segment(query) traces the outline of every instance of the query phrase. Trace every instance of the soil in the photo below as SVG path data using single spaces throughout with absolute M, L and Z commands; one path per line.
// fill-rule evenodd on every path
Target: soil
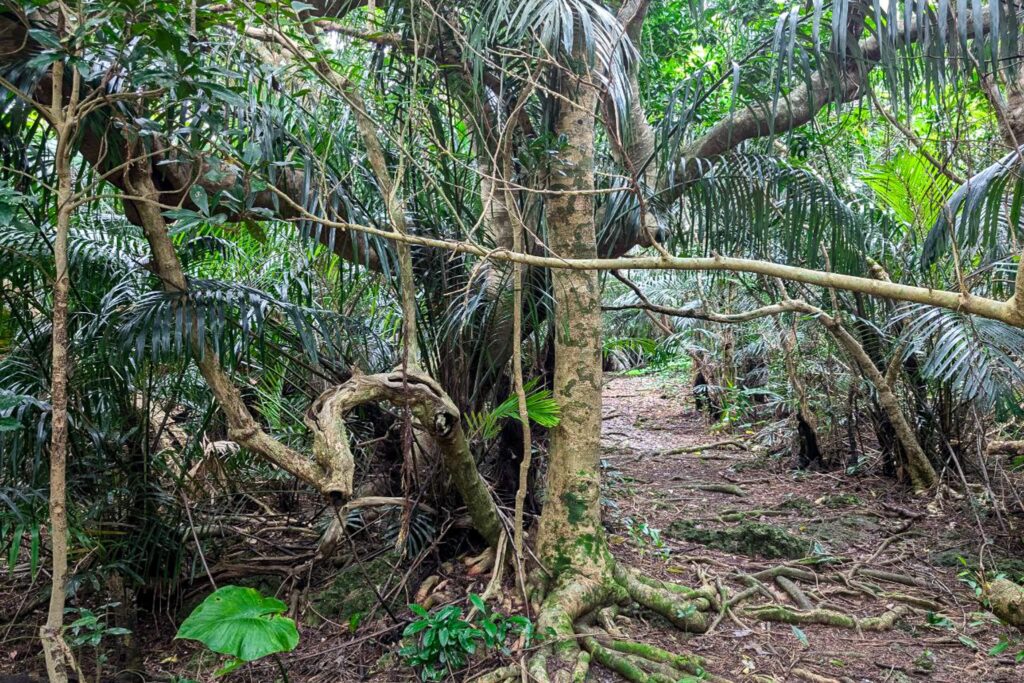
M 614 555 L 651 577 L 690 586 L 709 584 L 735 594 L 749 587 L 742 577 L 783 564 L 816 574 L 813 581 L 795 581 L 812 605 L 861 619 L 915 603 L 887 632 L 876 632 L 811 624 L 797 626 L 754 620 L 744 609 L 771 602 L 798 609 L 782 584 L 766 578 L 761 593 L 721 616 L 709 634 L 685 635 L 650 613 L 626 610 L 614 622 L 625 637 L 705 658 L 707 671 L 733 681 L 890 682 L 1024 682 L 1024 663 L 1015 665 L 1015 654 L 1024 651 L 1022 633 L 999 623 L 977 599 L 978 567 L 1001 569 L 1011 580 L 1023 577 L 1019 540 L 1020 514 L 994 508 L 989 499 L 969 497 L 947 489 L 919 498 L 897 481 L 857 473 L 794 471 L 791 462 L 730 445 L 693 449 L 702 444 L 749 438 L 741 429 L 719 434 L 695 411 L 684 376 L 610 377 L 605 390 L 602 456 L 605 521 Z M 436 548 L 420 569 L 378 553 L 372 572 L 356 577 L 322 565 L 307 588 L 292 593 L 300 618 L 300 647 L 280 660 L 293 683 L 371 680 L 380 683 L 416 680 L 396 654 L 416 587 L 430 573 L 440 577 L 434 600 L 464 602 L 468 592 L 483 593 L 488 576 L 470 576 L 463 562 L 446 560 Z M 138 628 L 149 680 L 210 680 L 219 662 L 191 642 L 173 641 L 173 626 L 163 614 Z M 0 641 L 0 676 L 38 670 L 40 661 L 31 644 L 31 628 L 18 626 Z M 228 678 L 239 681 L 279 681 L 277 662 L 253 662 Z M 514 652 L 477 657 L 462 680 L 516 660 Z M 4 580 L 0 589 L 0 611 L 24 598 L 26 586 Z M 494 606 L 505 614 L 523 610 L 508 579 Z M 367 580 L 387 596 L 395 621 L 366 599 Z M 606 682 L 625 680 L 596 665 L 589 681 Z M 297 577 L 289 577 L 276 590 L 284 598 Z M 403 575 L 411 577 L 405 590 L 393 588 Z
M 940 611 L 919 610 L 901 619 L 890 632 L 865 632 L 819 625 L 791 626 L 787 624 L 759 622 L 736 613 L 737 619 L 724 618 L 712 634 L 693 636 L 678 633 L 640 614 L 622 628 L 630 637 L 708 658 L 708 671 L 740 682 L 758 674 L 777 681 L 811 680 L 801 671 L 838 681 L 1024 681 L 1024 663 L 1015 666 L 1014 655 L 1024 648 L 1020 632 L 1003 626 L 975 599 L 970 568 L 978 566 L 980 526 L 990 538 L 1006 538 L 992 512 L 950 493 L 917 497 L 892 479 L 835 472 L 796 472 L 791 463 L 730 447 L 664 456 L 666 451 L 721 441 L 733 435 L 710 434 L 706 420 L 683 400 L 685 383 L 657 377 L 613 378 L 605 389 L 603 462 L 611 506 L 607 513 L 614 555 L 651 576 L 691 586 L 719 582 L 734 592 L 747 588 L 737 578 L 785 563 L 802 547 L 804 556 L 818 557 L 818 584 L 799 584 L 815 605 L 859 617 L 876 616 L 901 603 L 887 596 L 896 593 L 935 601 Z M 915 586 L 870 579 L 864 581 L 878 598 L 834 580 L 860 562 L 864 567 L 892 573 Z M 738 484 L 743 496 L 684 487 L 697 484 Z M 1009 554 L 1015 547 L 995 553 L 1012 579 L 1021 579 Z M 776 584 L 765 584 L 777 602 L 795 608 L 793 600 Z M 987 654 L 1003 637 L 1012 642 L 1000 655 Z M 645 534 L 642 525 L 660 532 Z M 600 673 L 605 681 L 622 680 Z M 1003 519 L 1019 528 L 1020 521 Z

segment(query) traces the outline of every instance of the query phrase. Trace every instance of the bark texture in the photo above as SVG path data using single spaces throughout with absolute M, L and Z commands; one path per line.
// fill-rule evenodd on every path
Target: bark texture
M 69 531 L 68 527 L 66 474 L 68 447 L 68 379 L 70 362 L 67 324 L 70 283 L 68 267 L 68 236 L 73 205 L 73 182 L 70 160 L 71 154 L 70 141 L 76 126 L 74 109 L 77 92 L 66 110 L 60 103 L 53 107 L 51 115 L 57 129 L 58 140 L 55 155 L 55 169 L 58 180 L 56 233 L 53 247 L 55 266 L 51 336 L 51 420 L 49 513 L 52 560 L 51 590 L 46 621 L 39 631 L 49 680 L 54 683 L 67 683 L 69 671 L 74 668 L 71 652 L 64 640 L 62 632 L 67 584 Z M 64 63 L 57 63 L 54 69 L 54 90 L 60 89 L 64 80 Z
M 1007 623 L 1020 629 L 1024 630 L 1024 588 L 1006 579 L 997 579 L 990 584 L 988 592 L 989 601 L 994 614 Z
M 403 372 L 399 369 L 391 373 L 355 376 L 340 386 L 327 390 L 311 406 L 306 416 L 306 423 L 314 433 L 314 456 L 325 470 L 345 479 L 345 485 L 351 491 L 354 466 L 344 419 L 346 413 L 360 405 L 385 401 L 395 405 L 410 408 L 416 423 L 429 434 L 438 445 L 445 470 L 467 507 L 475 528 L 491 546 L 496 545 L 502 530 L 498 512 L 487 485 L 478 471 L 463 430 L 459 410 L 438 383 L 424 372 L 414 369 Z
M 534 674 L 539 680 L 570 681 L 581 651 L 572 638 L 574 622 L 595 605 L 607 599 L 613 580 L 613 566 L 600 517 L 599 443 L 601 428 L 601 324 L 600 289 L 596 271 L 552 271 L 555 358 L 553 392 L 562 412 L 559 425 L 551 430 L 547 487 L 537 543 L 537 555 L 549 574 L 548 591 L 538 618 L 538 632 L 551 630 L 562 639 L 533 661 Z M 554 123 L 554 134 L 566 136 L 567 144 L 556 160 L 549 187 L 558 192 L 547 199 L 548 247 L 560 257 L 591 258 L 597 254 L 593 199 L 587 191 L 593 189 L 594 127 L 598 90 L 582 80 L 565 73 L 561 90 L 565 98 Z

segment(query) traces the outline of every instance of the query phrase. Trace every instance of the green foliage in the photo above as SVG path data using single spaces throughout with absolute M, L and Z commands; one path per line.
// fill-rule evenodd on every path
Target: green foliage
M 407 643 L 399 652 L 406 664 L 417 668 L 422 679 L 426 681 L 439 681 L 465 667 L 469 658 L 477 652 L 480 645 L 489 650 L 497 649 L 505 654 L 509 653 L 507 641 L 511 635 L 523 634 L 528 644 L 533 635 L 531 622 L 523 616 L 504 616 L 489 610 L 479 596 L 471 594 L 469 599 L 477 614 L 471 621 L 463 619 L 463 609 L 456 605 L 448 605 L 431 613 L 418 605 L 410 605 L 409 609 L 418 617 L 405 628 L 403 635 Z
M 66 608 L 65 613 L 71 615 L 77 614 L 77 618 L 65 627 L 67 633 L 66 640 L 72 647 L 89 646 L 95 649 L 99 647 L 104 638 L 115 636 L 123 636 L 131 634 L 130 630 L 120 627 L 110 627 L 106 625 L 106 611 L 111 608 L 117 607 L 120 603 L 109 603 L 98 608 L 100 615 L 87 608 Z
M 626 370 L 623 374 L 628 377 L 639 377 L 655 375 L 669 375 L 675 372 L 667 365 L 658 365 L 656 366 L 645 366 L 637 368 L 633 368 Z M 681 367 L 684 371 L 689 368 Z
M 184 621 L 175 638 L 197 640 L 213 651 L 231 658 L 219 673 L 226 673 L 245 663 L 270 655 L 293 650 L 299 642 L 299 635 L 294 621 L 284 616 L 288 605 L 275 598 L 265 597 L 252 588 L 229 585 L 220 588 L 205 598 Z
M 108 660 L 105 644 L 112 638 L 130 635 L 131 631 L 127 628 L 108 626 L 107 618 L 109 610 L 119 606 L 119 603 L 108 603 L 98 607 L 95 611 L 84 607 L 78 608 L 66 608 L 64 613 L 74 620 L 63 628 L 65 640 L 72 648 L 90 647 L 94 653 L 97 670 L 97 678 L 100 678 L 100 672 Z
M 957 573 L 957 578 L 971 589 L 979 603 L 986 607 L 989 607 L 989 602 L 987 596 L 987 587 L 989 582 L 998 579 L 1007 578 L 1002 572 L 987 572 L 979 568 L 974 568 L 966 558 L 959 556 L 957 560 L 963 569 Z
M 954 189 L 953 183 L 921 154 L 903 151 L 886 162 L 877 164 L 861 175 L 862 179 L 901 222 L 920 233 L 931 227 Z
M 963 400 L 974 402 L 986 411 L 1001 402 L 1016 402 L 1014 398 L 1024 387 L 1024 371 L 1021 366 L 1021 360 L 1024 356 L 1024 330 L 1000 322 L 936 308 L 907 304 L 894 318 L 898 321 L 907 321 L 901 338 L 909 353 L 918 352 L 924 360 L 921 373 L 925 378 L 936 381 L 956 391 Z
M 653 527 L 642 521 L 636 521 L 631 518 L 625 518 L 623 521 L 630 539 L 639 547 L 642 556 L 649 548 L 663 559 L 667 559 L 670 553 L 669 549 L 662 538 L 660 529 Z
M 1001 635 L 997 644 L 988 650 L 989 655 L 995 657 L 1000 656 L 1012 647 L 1019 647 L 1022 642 L 1018 639 L 1009 637 L 1004 634 Z M 1014 662 L 1017 664 L 1024 662 L 1024 647 L 1014 654 Z
M 922 246 L 921 265 L 926 269 L 933 267 L 955 242 L 959 250 L 961 261 L 976 258 L 989 262 L 1004 258 L 1011 252 L 1010 246 L 1021 239 L 1021 218 L 1024 201 L 1024 178 L 1020 176 L 1021 158 L 1019 152 L 1014 150 L 976 174 L 952 193 L 942 210 L 938 212 Z
M 673 232 L 670 242 L 691 254 L 738 253 L 747 257 L 803 263 L 805 267 L 822 268 L 830 267 L 840 272 L 862 274 L 865 270 L 863 247 L 868 234 L 876 229 L 871 223 L 872 215 L 865 216 L 846 201 L 832 184 L 825 181 L 811 169 L 800 167 L 781 159 L 764 155 L 729 155 L 709 163 L 687 194 L 688 221 Z
M 493 409 L 485 413 L 472 413 L 466 416 L 470 436 L 492 439 L 498 434 L 501 421 L 505 419 L 520 419 L 518 396 L 513 393 Z M 560 419 L 560 408 L 549 389 L 538 388 L 539 378 L 534 378 L 525 383 L 526 403 L 528 418 L 542 427 L 549 428 L 556 426 Z

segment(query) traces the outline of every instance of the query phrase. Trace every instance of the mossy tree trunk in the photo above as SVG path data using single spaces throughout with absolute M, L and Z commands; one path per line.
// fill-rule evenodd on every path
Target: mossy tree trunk
M 553 392 L 561 410 L 561 422 L 551 433 L 546 493 L 537 542 L 538 556 L 548 573 L 546 595 L 537 625 L 542 634 L 549 628 L 564 639 L 534 662 L 535 676 L 544 681 L 549 671 L 551 680 L 570 680 L 573 669 L 587 665 L 577 658 L 586 657 L 573 640 L 573 623 L 596 603 L 605 600 L 613 583 L 613 561 L 607 547 L 600 512 L 599 446 L 601 426 L 601 325 L 600 288 L 596 271 L 552 270 L 555 354 Z M 596 254 L 596 233 L 592 190 L 594 186 L 594 129 L 598 92 L 596 86 L 570 74 L 563 74 L 561 93 L 565 96 L 553 123 L 555 136 L 564 135 L 566 142 L 551 171 L 550 189 L 559 191 L 546 201 L 548 247 L 560 257 L 591 258 Z

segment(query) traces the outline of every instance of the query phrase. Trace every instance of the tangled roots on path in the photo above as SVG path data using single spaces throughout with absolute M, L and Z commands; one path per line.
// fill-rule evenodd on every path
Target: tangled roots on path
M 592 662 L 602 665 L 633 683 L 672 683 L 698 676 L 707 681 L 729 683 L 727 679 L 706 673 L 704 659 L 696 655 L 676 653 L 622 637 L 614 623 L 617 607 L 635 603 L 660 615 L 682 631 L 698 634 L 707 632 L 742 601 L 758 593 L 750 589 L 729 599 L 723 590 L 707 586 L 695 589 L 652 578 L 617 562 L 612 565 L 611 577 L 603 581 L 587 578 L 566 579 L 547 594 L 538 613 L 537 632 L 549 641 L 528 661 L 529 674 L 540 683 L 583 683 Z M 816 624 L 867 631 L 888 631 L 901 618 L 912 612 L 912 607 L 900 605 L 874 617 L 857 617 L 832 609 L 817 608 L 800 592 L 802 606 L 797 609 L 774 603 L 742 608 L 742 616 L 756 620 L 798 625 Z M 791 574 L 804 580 L 799 570 Z M 812 580 L 813 572 L 806 572 Z
M 695 676 L 703 671 L 703 660 L 695 656 L 672 653 L 656 647 L 615 637 L 614 614 L 608 607 L 634 602 L 663 616 L 679 629 L 694 633 L 704 633 L 710 625 L 710 615 L 721 608 L 717 593 L 711 588 L 693 589 L 644 576 L 632 569 L 615 562 L 611 578 L 604 581 L 581 579 L 558 586 L 545 598 L 538 615 L 537 630 L 553 640 L 530 660 L 529 672 L 540 683 L 575 683 L 584 681 L 591 662 L 596 662 L 637 683 L 674 683 L 682 678 Z M 593 626 L 596 621 L 605 628 Z

